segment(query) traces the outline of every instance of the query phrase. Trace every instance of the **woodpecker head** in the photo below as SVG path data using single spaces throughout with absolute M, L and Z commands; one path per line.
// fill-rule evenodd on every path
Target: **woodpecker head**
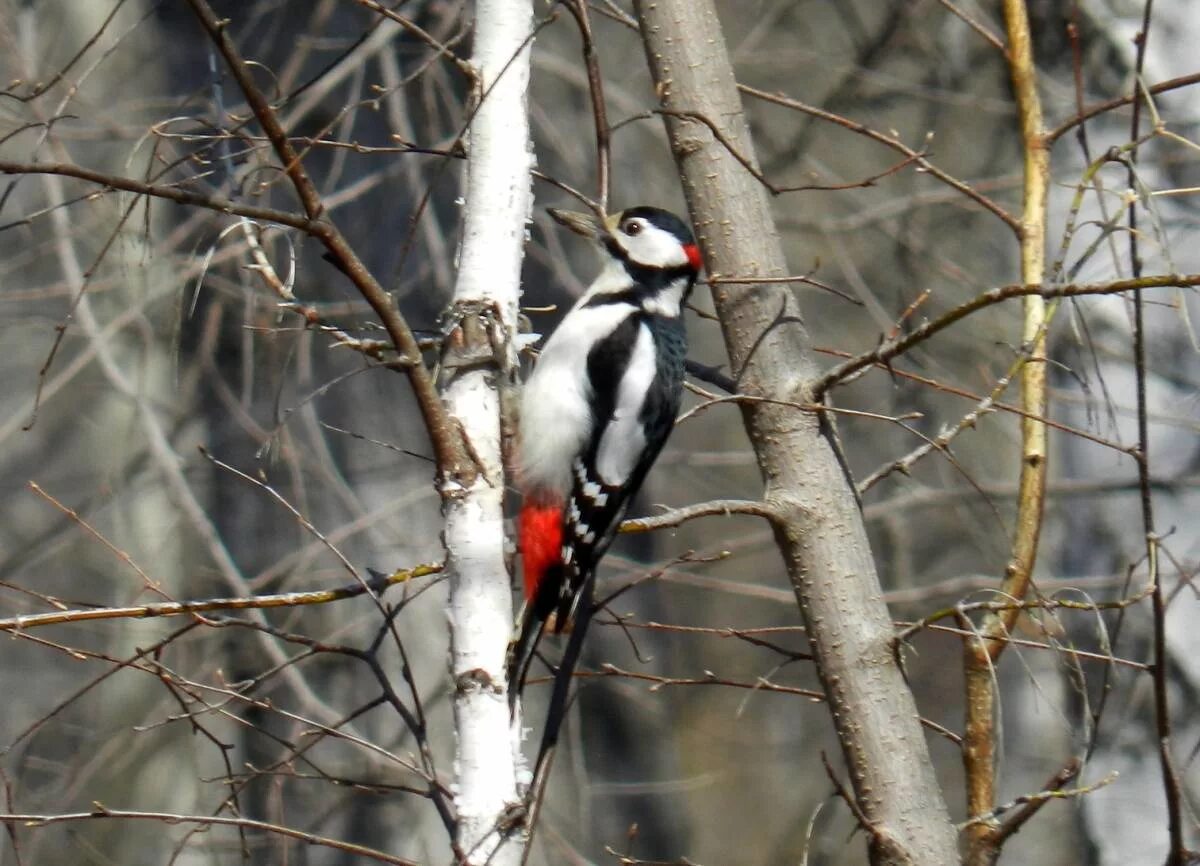
M 702 265 L 700 253 L 691 231 L 680 218 L 664 210 L 648 206 L 639 206 L 609 216 L 602 221 L 592 214 L 575 213 L 552 208 L 548 211 L 554 219 L 571 230 L 598 243 L 610 257 L 621 262 L 634 280 L 640 282 L 645 270 L 678 272 L 680 276 L 695 277 Z

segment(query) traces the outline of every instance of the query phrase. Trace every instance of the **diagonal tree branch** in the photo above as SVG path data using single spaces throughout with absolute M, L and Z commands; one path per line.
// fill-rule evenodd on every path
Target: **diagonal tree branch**
M 226 610 L 244 610 L 324 604 L 360 596 L 369 593 L 381 594 L 391 586 L 425 576 L 443 573 L 444 566 L 437 563 L 429 563 L 395 571 L 390 574 L 376 574 L 371 579 L 348 584 L 337 588 L 240 597 L 211 598 L 199 600 L 158 602 L 122 607 L 106 607 L 57 610 L 51 613 L 31 614 L 0 618 L 0 631 L 20 632 L 36 627 L 97 620 L 166 617 Z
M 925 154 L 906 145 L 894 137 L 880 132 L 866 125 L 780 94 L 771 93 L 745 85 L 738 85 L 739 91 L 747 95 L 827 121 L 866 137 L 904 155 L 906 159 L 912 161 L 921 169 L 980 205 L 1001 219 L 1015 232 L 1019 232 L 1020 225 L 1018 220 L 997 203 L 968 184 L 936 166 L 926 158 Z
M 65 163 L 29 163 L 0 160 L 0 174 L 24 175 L 29 174 L 51 174 L 70 177 L 94 183 L 107 188 L 161 198 L 181 204 L 198 206 L 224 213 L 287 226 L 315 235 L 321 222 L 293 212 L 239 203 L 219 196 L 196 192 L 175 184 L 153 184 Z
M 988 290 L 915 328 L 902 336 L 886 341 L 871 351 L 850 358 L 825 372 L 809 386 L 817 398 L 823 395 L 828 389 L 870 366 L 887 364 L 915 346 L 977 311 L 1014 298 L 1026 298 L 1036 296 L 1044 300 L 1092 295 L 1124 294 L 1150 288 L 1200 286 L 1200 274 L 1157 274 L 1100 283 L 1086 283 L 1059 285 L 1047 285 L 1037 282 L 1004 286 Z M 1045 413 L 1034 413 L 1034 417 L 1042 417 Z
M 459 434 L 438 394 L 432 377 L 423 362 L 417 339 L 383 287 L 364 265 L 335 224 L 327 218 L 319 193 L 280 122 L 277 114 L 251 76 L 249 68 L 228 33 L 229 19 L 219 19 L 206 0 L 187 0 L 210 37 L 221 53 L 293 185 L 305 213 L 313 223 L 311 233 L 320 239 L 339 268 L 353 283 L 378 316 L 400 356 L 398 364 L 406 370 L 430 438 L 440 472 L 467 484 L 472 481 L 476 471 Z
M 870 829 L 871 862 L 877 866 L 914 862 L 929 866 L 949 866 L 958 862 L 955 832 L 932 770 L 915 703 L 894 655 L 892 630 L 855 496 L 839 464 L 828 425 L 816 414 L 798 413 L 775 402 L 807 398 L 819 373 L 794 295 L 777 282 L 742 285 L 718 284 L 711 287 L 739 393 L 768 399 L 742 403 L 743 416 L 763 475 L 776 538 L 803 614 L 859 807 Z M 709 272 L 776 277 L 789 273 L 769 209 L 767 192 L 730 151 L 752 158 L 754 150 L 712 0 L 637 0 L 635 6 L 662 107 L 671 112 L 699 112 L 716 124 L 727 147 L 709 125 L 674 114 L 666 116 L 667 130 Z
M 133 820 L 152 821 L 163 825 L 184 824 L 197 824 L 204 827 L 229 826 L 253 830 L 299 840 L 308 845 L 331 848 L 365 860 L 397 866 L 419 866 L 415 862 L 364 846 L 299 830 L 289 826 L 236 816 L 193 815 L 173 813 L 131 810 L 111 809 L 95 802 L 91 812 L 31 814 L 0 813 L 0 823 L 17 824 L 29 827 L 41 827 L 59 823 L 105 820 Z

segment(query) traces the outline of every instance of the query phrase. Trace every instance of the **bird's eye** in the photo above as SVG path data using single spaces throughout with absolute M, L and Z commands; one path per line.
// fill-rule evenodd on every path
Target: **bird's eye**
M 637 220 L 628 220 L 621 227 L 623 232 L 627 235 L 634 236 L 640 233 L 643 227 L 642 223 Z

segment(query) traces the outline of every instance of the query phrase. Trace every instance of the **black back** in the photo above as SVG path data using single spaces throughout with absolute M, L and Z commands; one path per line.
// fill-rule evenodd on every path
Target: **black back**
M 617 391 L 629 361 L 638 327 L 648 327 L 656 345 L 657 377 L 639 416 L 646 438 L 646 448 L 625 483 L 619 486 L 607 485 L 588 469 L 595 466 L 604 425 L 599 425 L 583 456 L 574 463 L 573 485 L 564 520 L 564 580 L 555 599 L 539 600 L 538 608 L 545 604 L 547 615 L 552 607 L 558 608 L 557 629 L 561 629 L 569 619 L 585 581 L 610 546 L 631 499 L 638 490 L 671 433 L 680 406 L 687 345 L 685 331 L 681 317 L 670 318 L 638 312 L 630 316 L 607 338 L 597 343 L 588 357 L 588 368 L 593 387 L 593 417 L 611 419 L 615 406 Z

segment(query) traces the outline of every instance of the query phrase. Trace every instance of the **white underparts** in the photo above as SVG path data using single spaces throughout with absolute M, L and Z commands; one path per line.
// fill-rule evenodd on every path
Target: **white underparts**
M 523 488 L 565 498 L 571 488 L 571 466 L 590 438 L 592 428 L 590 383 L 586 373 L 588 354 L 598 341 L 609 335 L 635 309 L 627 304 L 607 304 L 594 307 L 576 306 L 552 334 L 522 392 L 519 446 L 520 480 Z

